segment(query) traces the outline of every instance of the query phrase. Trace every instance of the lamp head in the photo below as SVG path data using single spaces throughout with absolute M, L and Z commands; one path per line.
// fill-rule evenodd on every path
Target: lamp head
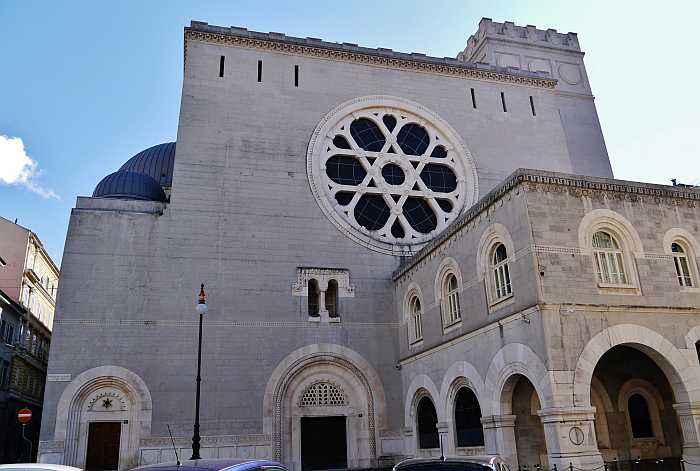
M 201 284 L 201 286 L 199 296 L 198 303 L 196 307 L 198 314 L 206 314 L 208 310 L 208 307 L 206 303 L 206 295 L 204 289 L 204 284 Z

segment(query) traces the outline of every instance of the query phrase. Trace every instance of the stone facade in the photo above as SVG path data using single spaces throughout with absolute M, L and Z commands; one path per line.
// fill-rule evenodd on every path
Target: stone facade
M 591 469 L 613 456 L 687 456 L 690 463 L 697 454 L 697 358 L 694 354 L 698 301 L 695 285 L 678 288 L 671 243 L 682 243 L 697 283 L 697 191 L 614 181 L 575 35 L 484 22 L 458 58 L 436 58 L 197 23 L 185 29 L 185 72 L 172 185 L 167 202 L 124 197 L 79 197 L 72 213 L 66 243 L 42 430 L 41 461 L 86 466 L 92 423 L 118 423 L 118 468 L 173 459 L 168 425 L 183 456 L 187 456 L 193 416 L 197 321 L 194 306 L 200 282 L 207 287 L 209 311 L 204 323 L 201 418 L 203 457 L 274 457 L 300 470 L 305 459 L 303 441 L 314 419 L 342 418 L 345 467 L 362 468 L 388 464 L 407 456 L 440 454 L 438 433 L 448 454 L 500 453 L 512 464 L 569 464 Z M 594 370 L 610 371 L 631 355 L 646 355 L 653 364 L 621 384 Z M 598 254 L 589 241 L 599 230 L 614 233 L 618 245 Z M 633 412 L 641 397 L 655 407 L 649 427 Z M 597 283 L 592 260 L 600 255 L 616 268 Z M 626 428 L 653 435 L 621 442 L 616 431 Z M 606 443 L 596 443 L 596 427 L 609 434 Z M 116 406 L 98 406 L 104 396 Z

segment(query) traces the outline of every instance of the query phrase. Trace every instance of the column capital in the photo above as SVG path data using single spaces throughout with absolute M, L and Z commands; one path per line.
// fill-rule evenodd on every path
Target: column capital
M 679 416 L 684 415 L 700 415 L 700 402 L 688 402 L 684 403 L 676 403 L 672 405 L 672 406 Z
M 491 415 L 489 416 L 482 416 L 481 421 L 484 429 L 492 428 L 513 427 L 515 426 L 516 415 Z
M 554 407 L 552 408 L 545 408 L 537 411 L 537 413 L 543 423 L 554 422 L 564 423 L 565 422 L 573 422 L 590 421 L 595 419 L 596 407 Z

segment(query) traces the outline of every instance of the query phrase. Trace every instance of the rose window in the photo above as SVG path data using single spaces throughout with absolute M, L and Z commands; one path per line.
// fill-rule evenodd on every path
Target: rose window
M 358 239 L 382 251 L 412 251 L 439 233 L 458 216 L 467 203 L 472 204 L 475 195 L 476 179 L 468 155 L 449 126 L 437 126 L 438 118 L 429 115 L 421 108 L 411 111 L 394 107 L 372 106 L 351 111 L 332 121 L 322 122 L 324 134 L 310 148 L 309 177 L 317 197 L 326 213 Z

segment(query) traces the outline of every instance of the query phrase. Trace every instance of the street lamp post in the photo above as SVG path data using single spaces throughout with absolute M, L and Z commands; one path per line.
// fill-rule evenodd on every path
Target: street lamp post
M 201 284 L 198 303 L 196 309 L 199 314 L 199 333 L 198 356 L 196 386 L 196 404 L 194 430 L 192 442 L 192 453 L 191 460 L 196 460 L 201 459 L 200 452 L 199 414 L 200 406 L 200 394 L 201 372 L 202 329 L 203 317 L 207 312 L 206 296 L 204 290 L 204 284 Z

